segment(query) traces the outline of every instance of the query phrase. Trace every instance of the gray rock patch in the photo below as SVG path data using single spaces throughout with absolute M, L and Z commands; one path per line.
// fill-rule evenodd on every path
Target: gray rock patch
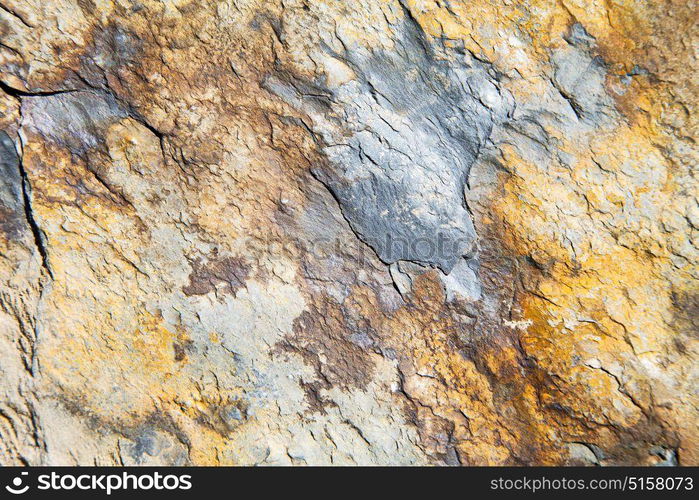
M 5 131 L 0 131 L 0 229 L 9 239 L 16 239 L 26 230 L 25 210 L 22 186 L 23 181 L 20 170 L 20 160 L 12 140 Z
M 446 292 L 447 300 L 452 301 L 458 299 L 464 300 L 471 302 L 481 299 L 482 293 L 481 283 L 477 274 L 466 259 L 461 259 L 453 268 L 449 274 L 440 276 Z
M 66 147 L 76 154 L 81 154 L 101 144 L 107 127 L 128 115 L 110 94 L 90 91 L 75 91 L 49 95 L 23 97 L 22 110 L 23 122 L 46 137 Z
M 302 82 L 285 73 L 270 75 L 265 84 L 267 88 L 310 116 L 314 133 L 321 141 L 330 165 L 314 170 L 315 176 L 333 192 L 352 228 L 363 241 L 372 247 L 383 262 L 411 261 L 439 268 L 448 273 L 461 257 L 472 248 L 476 235 L 464 198 L 464 190 L 469 169 L 488 139 L 494 125 L 504 119 L 512 105 L 511 98 L 501 93 L 489 67 L 465 53 L 437 54 L 414 25 L 405 22 L 398 38 L 398 47 L 390 52 L 356 47 L 341 55 L 331 54 L 352 68 L 358 78 L 332 89 L 323 82 Z

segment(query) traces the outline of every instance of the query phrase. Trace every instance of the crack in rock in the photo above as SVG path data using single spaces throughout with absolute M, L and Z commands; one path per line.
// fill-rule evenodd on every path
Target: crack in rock
M 424 35 L 413 23 L 407 21 L 401 25 L 396 50 L 389 52 L 356 47 L 331 57 L 352 69 L 357 78 L 335 87 L 326 81 L 307 82 L 281 70 L 269 76 L 264 83 L 266 88 L 311 117 L 313 130 L 330 164 L 313 174 L 333 192 L 352 228 L 363 241 L 372 247 L 383 262 L 410 261 L 439 268 L 447 274 L 473 246 L 476 235 L 463 195 L 469 170 L 496 125 L 504 120 L 513 106 L 511 97 L 500 90 L 490 68 L 464 51 L 440 54 L 426 42 Z

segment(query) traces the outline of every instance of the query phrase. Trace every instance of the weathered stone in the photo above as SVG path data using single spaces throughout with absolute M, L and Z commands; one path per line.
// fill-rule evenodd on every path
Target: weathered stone
M 23 184 L 19 163 L 19 159 L 13 140 L 4 132 L 0 132 L 0 214 L 0 228 L 6 239 L 16 239 L 26 228 L 25 210 Z
M 254 0 L 197 2 L 55 0 L 50 10 L 38 0 L 4 0 L 0 25 L 0 464 L 602 464 L 698 465 L 697 334 L 699 211 L 696 166 L 696 58 L 688 38 L 696 16 L 687 2 L 499 2 Z

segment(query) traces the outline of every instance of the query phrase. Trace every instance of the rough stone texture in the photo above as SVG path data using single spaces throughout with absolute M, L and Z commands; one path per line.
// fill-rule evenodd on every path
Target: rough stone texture
M 687 1 L 575 0 L 363 1 L 0 0 L 0 464 L 699 464 L 699 364 L 697 360 L 699 212 L 696 161 L 696 5 Z

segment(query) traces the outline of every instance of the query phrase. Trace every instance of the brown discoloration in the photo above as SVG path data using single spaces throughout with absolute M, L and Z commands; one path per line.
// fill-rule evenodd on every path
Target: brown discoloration
M 602 449 L 607 463 L 636 463 L 644 461 L 649 449 L 660 445 L 672 450 L 677 442 L 664 431 L 661 422 L 652 414 L 645 415 L 642 421 L 629 427 L 605 420 L 597 421 L 587 412 L 599 411 L 584 386 L 561 378 L 559 369 L 540 365 L 537 352 L 526 340 L 542 328 L 550 335 L 554 330 L 528 306 L 555 262 L 541 256 L 518 255 L 501 235 L 510 234 L 505 223 L 492 212 L 477 218 L 481 239 L 479 245 L 480 275 L 485 301 L 447 304 L 435 272 L 429 272 L 416 279 L 407 304 L 392 313 L 380 309 L 373 290 L 365 288 L 355 290 L 342 307 L 365 319 L 376 349 L 398 357 L 407 407 L 406 420 L 416 424 L 424 449 L 437 460 L 448 461 L 453 449 L 462 464 L 509 463 L 564 463 L 567 458 L 560 442 L 588 442 Z M 498 429 L 484 435 L 482 419 L 498 422 Z M 511 326 L 528 319 L 534 321 L 529 330 Z M 414 383 L 413 379 L 428 381 L 429 390 Z M 306 354 L 310 364 L 318 364 L 316 355 Z M 557 434 L 555 440 L 549 433 L 554 421 Z M 329 329 L 333 331 L 347 329 L 346 323 Z
M 242 259 L 235 257 L 226 257 L 220 258 L 214 252 L 205 263 L 200 256 L 190 260 L 192 267 L 192 272 L 189 277 L 189 283 L 181 289 L 187 296 L 199 295 L 203 295 L 219 289 L 224 293 L 235 295 L 236 291 L 245 286 L 245 282 L 250 272 L 250 268 Z
M 193 344 L 191 340 L 185 340 L 182 342 L 174 342 L 173 346 L 175 357 L 175 361 L 180 362 L 186 360 L 187 356 L 187 351 L 191 348 L 192 344 Z
M 679 331 L 683 333 L 687 337 L 696 339 L 699 335 L 699 292 L 687 291 L 680 290 L 672 294 L 672 300 L 675 307 L 675 318 Z M 683 341 L 681 335 L 677 340 L 678 344 Z M 680 350 L 684 350 L 682 347 Z
M 321 380 L 320 381 L 308 382 L 301 382 L 301 387 L 304 389 L 305 399 L 308 408 L 307 412 L 311 414 L 315 413 L 326 416 L 328 407 L 337 407 L 337 404 L 332 400 L 323 396 L 321 391 L 330 387 L 325 381 Z
M 371 379 L 374 365 L 368 353 L 351 337 L 368 333 L 359 326 L 355 326 L 347 321 L 346 314 L 342 307 L 331 299 L 326 299 L 319 304 L 314 304 L 298 318 L 294 322 L 293 333 L 277 346 L 281 350 L 299 354 L 309 365 L 313 366 L 324 388 L 336 387 L 347 388 L 353 387 L 364 389 Z
M 0 204 L 0 232 L 9 240 L 18 240 L 26 230 L 26 222 L 23 216 L 8 208 Z

